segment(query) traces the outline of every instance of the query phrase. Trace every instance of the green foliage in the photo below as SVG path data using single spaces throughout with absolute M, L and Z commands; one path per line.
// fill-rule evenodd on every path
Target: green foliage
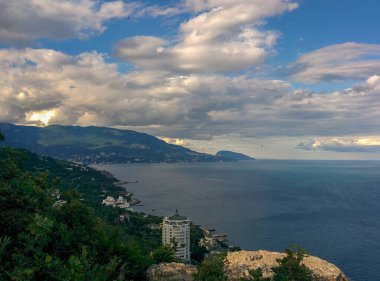
M 205 258 L 201 264 L 198 268 L 198 272 L 195 274 L 194 279 L 196 281 L 226 281 L 227 279 L 227 275 L 224 266 L 224 262 L 226 257 L 226 253 L 224 252 L 222 253 L 212 254 Z
M 274 281 L 311 281 L 312 277 L 310 269 L 305 266 L 305 265 L 301 263 L 303 259 L 306 255 L 306 253 L 303 249 L 298 247 L 296 251 L 293 246 L 285 250 L 287 256 L 277 262 L 279 262 L 279 266 L 271 269 L 275 272 Z
M 198 227 L 192 223 L 191 222 L 190 229 L 190 247 L 192 263 L 196 264 L 202 261 L 207 251 L 204 247 L 200 247 L 198 244 L 199 240 L 204 237 L 204 234 L 202 230 Z
M 172 262 L 176 261 L 176 260 L 174 256 L 175 253 L 173 248 L 168 245 L 161 245 L 160 247 L 154 250 L 151 254 L 152 257 L 154 261 L 154 263 L 168 262 Z
M 5 139 L 4 134 L 3 135 L 0 131 L 0 141 L 3 141 Z
M 241 278 L 240 281 L 270 281 L 270 278 L 264 278 L 262 273 L 262 269 L 260 268 L 256 268 L 258 269 L 249 270 L 249 277 L 245 278 Z
M 3 256 L 5 256 L 7 247 L 11 244 L 12 240 L 10 237 L 6 236 L 2 237 L 0 237 L 0 263 L 1 261 Z
M 160 231 L 150 229 L 147 225 L 159 222 L 161 218 L 128 212 L 129 219 L 121 224 L 119 216 L 122 210 L 115 208 L 105 207 L 100 204 L 101 198 L 97 195 L 91 197 L 91 187 L 93 193 L 105 191 L 109 194 L 117 193 L 119 189 L 113 185 L 114 180 L 108 176 L 87 167 L 59 161 L 33 154 L 26 151 L 0 147 L 0 280 L 55 280 L 59 281 L 94 280 L 143 280 L 146 269 L 156 260 L 169 258 L 166 252 L 160 248 Z M 61 199 L 67 202 L 58 206 L 53 204 L 58 200 L 55 194 L 57 188 L 61 190 Z M 60 180 L 55 179 L 58 175 L 62 176 Z M 72 188 L 77 187 L 80 193 Z M 154 258 L 149 254 L 155 253 Z

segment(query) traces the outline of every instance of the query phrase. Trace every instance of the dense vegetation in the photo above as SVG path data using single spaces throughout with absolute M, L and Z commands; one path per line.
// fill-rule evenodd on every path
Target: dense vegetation
M 0 149 L 0 257 L 1 261 L 0 268 L 1 280 L 143 280 L 143 274 L 147 267 L 155 262 L 153 253 L 160 245 L 159 233 L 155 233 L 148 228 L 147 223 L 154 218 L 147 218 L 140 214 L 130 214 L 130 221 L 123 227 L 108 223 L 95 214 L 94 210 L 86 206 L 81 202 L 79 193 L 71 190 L 64 192 L 61 198 L 68 203 L 53 207 L 57 199 L 55 194 L 56 186 L 46 173 L 26 172 L 21 168 L 27 156 L 26 152 L 10 149 Z
M 178 145 L 169 144 L 155 137 L 150 135 L 129 130 L 122 130 L 100 127 L 63 126 L 55 125 L 45 127 L 17 126 L 12 124 L 0 123 L 0 128 L 7 137 L 4 144 L 19 148 L 24 148 L 36 153 L 87 164 L 106 163 L 163 162 L 201 162 L 230 161 L 233 160 L 208 154 L 196 152 Z
M 107 173 L 97 171 L 88 167 L 39 155 L 23 150 L 8 148 L 0 148 L 0 280 L 144 280 L 145 271 L 152 264 L 165 261 L 174 261 L 173 249 L 161 245 L 161 230 L 150 229 L 150 225 L 159 223 L 161 218 L 138 213 L 129 212 L 118 208 L 105 207 L 100 204 L 105 195 L 117 195 L 124 190 L 114 184 L 117 180 Z M 192 226 L 192 245 L 195 246 L 200 234 L 199 229 Z M 4 136 L 0 134 L 0 140 Z

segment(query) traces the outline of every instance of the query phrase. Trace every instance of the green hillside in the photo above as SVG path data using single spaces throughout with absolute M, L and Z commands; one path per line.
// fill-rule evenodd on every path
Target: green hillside
M 24 148 L 40 154 L 87 164 L 112 163 L 160 162 L 202 162 L 231 161 L 231 159 L 196 152 L 186 148 L 177 145 L 169 144 L 157 138 L 150 135 L 129 130 L 120 130 L 111 128 L 99 127 L 87 127 L 54 125 L 45 127 L 19 126 L 6 123 L 0 123 L 0 131 L 4 132 L 7 137 L 3 144 L 19 148 Z
M 150 225 L 160 223 L 162 218 L 105 206 L 101 205 L 101 200 L 107 195 L 117 196 L 123 189 L 115 185 L 116 179 L 109 174 L 81 165 L 38 155 L 25 150 L 9 148 L 0 148 L 0 280 L 55 280 L 59 281 L 104 280 L 145 280 L 145 271 L 152 264 L 164 261 L 173 261 L 173 250 L 161 245 L 161 231 L 150 227 Z M 196 258 L 203 258 L 199 253 L 203 251 L 197 247 L 197 243 L 202 234 L 198 228 L 192 226 L 191 237 L 192 251 L 198 254 Z M 57 189 L 60 197 L 57 197 Z M 124 219 L 120 219 L 121 214 Z

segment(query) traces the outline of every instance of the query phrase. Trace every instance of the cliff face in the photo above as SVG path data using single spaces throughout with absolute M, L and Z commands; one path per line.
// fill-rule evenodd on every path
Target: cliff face
M 274 274 L 271 268 L 278 265 L 276 259 L 280 259 L 284 257 L 284 253 L 261 251 L 249 251 L 229 252 L 226 261 L 226 270 L 230 281 L 238 281 L 240 278 L 248 276 L 248 270 L 260 268 L 262 269 L 264 277 L 273 277 Z M 178 263 L 163 263 L 161 264 L 152 266 L 147 273 L 149 281 L 194 281 L 192 276 L 196 271 L 196 267 L 190 265 L 186 265 Z M 350 281 L 339 268 L 332 264 L 317 257 L 310 256 L 305 258 L 303 262 L 312 272 L 314 281 Z

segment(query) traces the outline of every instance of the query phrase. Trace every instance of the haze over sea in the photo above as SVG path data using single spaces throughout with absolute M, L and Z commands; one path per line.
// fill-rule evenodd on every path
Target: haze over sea
M 110 172 L 120 179 L 130 181 L 138 180 L 138 184 L 127 184 L 127 190 L 134 193 L 144 206 L 134 208 L 135 210 L 158 215 L 170 215 L 177 207 L 182 214 L 186 215 L 196 224 L 216 228 L 218 233 L 229 234 L 230 245 L 236 245 L 246 250 L 254 250 L 263 249 L 277 251 L 282 251 L 291 244 L 300 245 L 310 253 L 338 265 L 353 281 L 379 281 L 380 274 L 380 161 L 308 161 L 286 160 L 257 160 L 248 162 L 226 163 L 127 164 L 96 166 Z

